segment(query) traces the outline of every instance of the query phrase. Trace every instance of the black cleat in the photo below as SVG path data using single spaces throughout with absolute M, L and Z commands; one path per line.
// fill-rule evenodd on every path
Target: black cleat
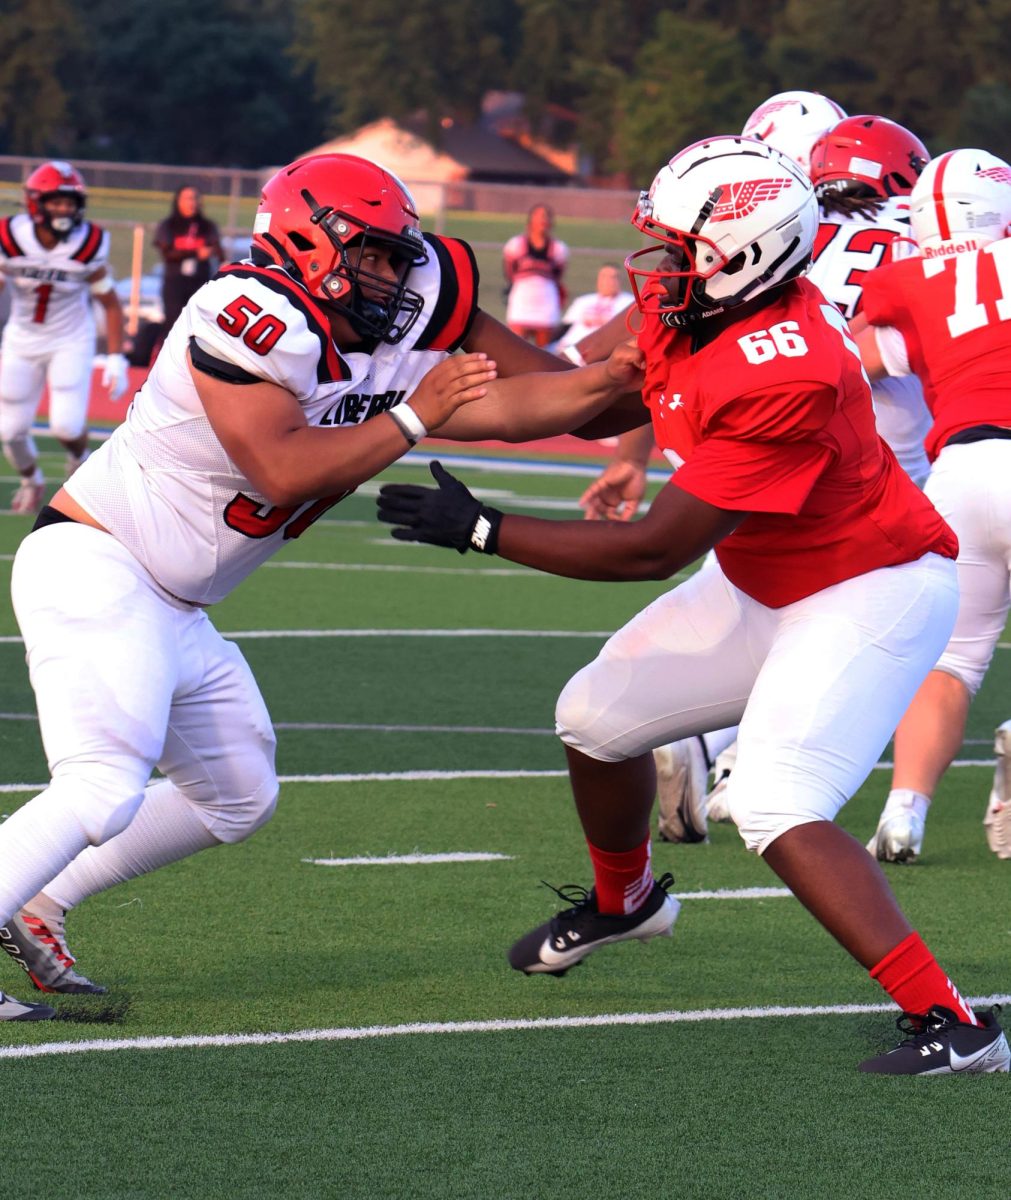
M 655 936 L 669 936 L 680 909 L 680 902 L 666 890 L 673 885 L 673 877 L 668 873 L 655 882 L 644 903 L 633 913 L 626 915 L 603 914 L 598 911 L 595 891 L 572 885 L 551 890 L 573 906 L 563 910 L 516 942 L 509 951 L 509 962 L 512 967 L 525 973 L 544 973 L 560 976 L 602 945 L 633 939 L 646 941 Z
M 925 1015 L 905 1014 L 897 1020 L 897 1026 L 907 1037 L 895 1049 L 861 1063 L 859 1068 L 862 1072 L 892 1075 L 919 1075 L 1008 1072 L 1011 1056 L 1005 1035 L 997 1019 L 1000 1009 L 996 1007 L 988 1012 L 977 1011 L 975 1015 L 980 1024 L 976 1026 L 963 1022 L 949 1009 L 937 1005 Z

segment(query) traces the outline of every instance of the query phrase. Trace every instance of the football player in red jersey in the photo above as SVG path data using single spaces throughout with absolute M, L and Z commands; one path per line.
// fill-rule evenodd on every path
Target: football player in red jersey
M 570 905 L 514 944 L 509 962 L 524 973 L 563 973 L 603 944 L 669 933 L 679 904 L 651 871 L 649 821 L 655 787 L 653 746 L 739 722 L 738 760 L 729 784 L 731 811 L 747 847 L 761 855 L 798 898 L 915 1022 L 915 1032 L 896 1050 L 862 1064 L 863 1070 L 888 1073 L 1007 1070 L 1011 1055 L 994 1013 L 974 1014 L 903 915 L 876 861 L 833 818 L 876 763 L 899 718 L 949 636 L 957 607 L 954 534 L 896 461 L 875 430 L 867 380 L 843 317 L 803 275 L 819 222 L 811 181 L 792 160 L 758 141 L 723 136 L 693 145 L 671 159 L 640 199 L 633 222 L 654 245 L 627 260 L 644 325 L 638 341 L 646 356 L 644 396 L 658 443 L 676 472 L 640 522 L 556 522 L 510 515 L 485 507 L 456 479 L 434 466 L 438 489 L 389 484 L 380 491 L 380 515 L 400 538 L 483 551 L 559 575 L 592 580 L 664 579 L 715 549 L 715 558 L 620 629 L 563 690 L 555 713 L 593 869 L 593 889 L 561 890 Z
M 282 169 L 265 184 L 255 220 L 251 259 L 225 267 L 188 301 L 125 421 L 61 488 L 19 547 L 12 572 L 12 599 L 22 633 L 51 773 L 50 784 L 0 825 L 0 944 L 44 992 L 104 992 L 75 969 L 65 938 L 64 915 L 89 895 L 192 854 L 249 837 L 271 817 L 278 793 L 272 724 L 255 681 L 237 646 L 222 638 L 205 612 L 289 540 L 433 430 L 460 440 L 524 440 L 579 428 L 620 394 L 637 411 L 640 351 L 620 346 L 607 362 L 572 373 L 554 356 L 520 339 L 478 309 L 476 264 L 469 245 L 422 232 L 414 201 L 401 182 L 376 164 L 351 155 L 310 155 Z M 0 1021 L 50 1019 L 55 1010 L 0 993 Z
M 959 614 L 951 640 L 916 695 L 896 732 L 892 789 L 869 847 L 881 860 L 913 861 L 921 852 L 926 813 L 939 780 L 961 746 L 970 702 L 980 687 L 1007 618 L 1011 585 L 1011 256 L 1011 166 L 986 151 L 960 148 L 940 156 L 927 167 L 911 195 L 911 226 L 920 255 L 873 271 L 865 280 L 863 319 L 853 324 L 871 376 L 920 377 L 933 420 L 925 443 L 932 465 L 925 491 L 958 535 Z M 1011 858 L 1011 812 L 1004 771 L 1000 771 L 984 819 L 991 848 L 1002 858 Z M 998 756 L 1009 732 L 998 730 Z

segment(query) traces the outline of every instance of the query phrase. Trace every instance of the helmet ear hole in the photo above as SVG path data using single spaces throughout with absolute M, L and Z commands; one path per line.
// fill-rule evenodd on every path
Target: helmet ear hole
M 728 275 L 732 275 L 736 274 L 742 270 L 746 264 L 746 252 L 742 250 L 729 261 L 722 269 L 722 273 Z

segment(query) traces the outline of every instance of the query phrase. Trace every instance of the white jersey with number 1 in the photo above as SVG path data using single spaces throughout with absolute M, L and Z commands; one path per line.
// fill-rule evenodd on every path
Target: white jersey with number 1
M 95 327 L 88 279 L 107 263 L 110 237 L 98 226 L 85 221 L 51 249 L 44 247 L 37 238 L 33 221 L 26 212 L 0 221 L 0 269 L 11 292 L 11 313 L 3 332 L 2 349 L 24 358 L 46 356 L 66 345 L 81 343 L 94 350 Z

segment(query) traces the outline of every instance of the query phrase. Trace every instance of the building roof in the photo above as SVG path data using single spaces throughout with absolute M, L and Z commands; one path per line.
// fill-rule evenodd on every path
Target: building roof
M 446 120 L 440 131 L 439 146 L 435 145 L 423 135 L 423 121 L 419 119 L 399 124 L 390 118 L 383 118 L 346 135 L 332 140 L 308 153 L 336 152 L 357 154 L 377 161 L 405 180 L 431 182 L 475 181 L 559 186 L 573 181 L 572 175 L 541 156 L 486 127 Z

